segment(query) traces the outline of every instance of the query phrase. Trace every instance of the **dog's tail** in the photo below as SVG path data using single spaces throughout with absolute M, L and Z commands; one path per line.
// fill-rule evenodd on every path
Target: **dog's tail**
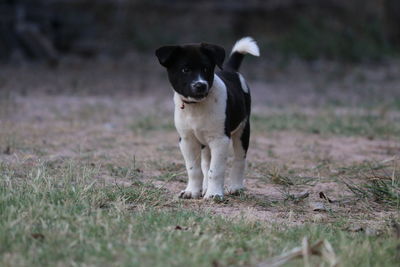
M 259 49 L 254 39 L 250 37 L 245 37 L 241 39 L 237 41 L 233 47 L 231 54 L 224 66 L 224 70 L 237 71 L 239 70 L 241 64 L 243 59 L 246 54 L 250 54 L 254 56 L 260 56 Z

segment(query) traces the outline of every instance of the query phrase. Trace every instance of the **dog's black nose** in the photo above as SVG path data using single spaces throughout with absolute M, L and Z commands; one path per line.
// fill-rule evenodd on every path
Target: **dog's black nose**
M 197 82 L 192 85 L 192 86 L 194 93 L 199 94 L 205 93 L 206 92 L 208 88 L 206 87 L 208 87 L 206 83 L 202 82 Z

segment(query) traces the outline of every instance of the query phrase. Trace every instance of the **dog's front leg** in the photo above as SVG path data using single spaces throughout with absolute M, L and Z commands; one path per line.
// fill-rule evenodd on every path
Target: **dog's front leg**
M 208 185 L 206 194 L 204 196 L 205 199 L 220 197 L 221 198 L 223 197 L 224 189 L 224 177 L 228 152 L 229 144 L 229 137 L 221 137 L 210 142 L 209 145 L 211 152 L 211 159 L 210 168 L 208 174 Z
M 201 144 L 197 140 L 193 134 L 188 134 L 181 137 L 180 144 L 180 148 L 184 158 L 188 175 L 188 183 L 186 189 L 180 193 L 179 197 L 188 199 L 189 198 L 200 198 L 201 194 L 203 178 L 201 167 Z

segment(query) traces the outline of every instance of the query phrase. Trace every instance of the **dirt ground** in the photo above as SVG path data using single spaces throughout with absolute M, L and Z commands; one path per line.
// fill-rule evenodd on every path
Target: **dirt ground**
M 182 158 L 178 146 L 178 137 L 173 127 L 173 112 L 172 93 L 163 74 L 158 71 L 154 80 L 136 75 L 132 76 L 128 64 L 106 65 L 79 63 L 72 62 L 55 71 L 33 66 L 11 66 L 1 70 L 0 83 L 2 93 L 1 106 L 0 161 L 27 168 L 44 163 L 59 164 L 70 161 L 96 166 L 101 170 L 98 179 L 114 184 L 131 187 L 135 180 L 149 182 L 166 189 L 173 202 L 185 186 L 186 176 Z M 307 222 L 326 222 L 345 218 L 356 224 L 367 225 L 377 229 L 386 221 L 398 215 L 398 209 L 357 198 L 346 184 L 360 184 L 372 173 L 366 165 L 381 164 L 391 170 L 399 163 L 400 149 L 399 135 L 375 136 L 312 133 L 294 129 L 266 131 L 259 122 L 252 133 L 246 177 L 246 190 L 240 196 L 229 196 L 221 203 L 199 200 L 186 200 L 184 205 L 192 209 L 206 209 L 213 213 L 225 216 L 243 216 L 250 219 L 271 222 L 282 222 L 295 225 Z M 399 72 L 399 64 L 395 62 L 377 67 L 369 65 L 361 66 L 334 65 L 317 63 L 311 66 L 293 62 L 283 70 L 273 70 L 272 66 L 266 65 L 261 73 L 248 73 L 250 85 L 253 89 L 254 113 L 260 117 L 278 112 L 285 113 L 300 110 L 313 116 L 322 109 L 329 109 L 337 113 L 384 112 L 393 117 L 393 121 L 399 123 L 400 78 L 394 74 Z M 144 66 L 143 74 L 154 65 L 149 64 Z

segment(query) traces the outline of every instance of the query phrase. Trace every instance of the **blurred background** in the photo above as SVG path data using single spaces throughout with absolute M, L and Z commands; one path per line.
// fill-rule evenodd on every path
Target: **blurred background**
M 0 58 L 5 61 L 18 58 L 55 60 L 62 55 L 73 54 L 88 58 L 103 56 L 119 57 L 131 51 L 139 51 L 150 54 L 159 44 L 206 41 L 218 43 L 228 47 L 238 38 L 249 35 L 256 38 L 265 54 L 286 57 L 296 56 L 308 60 L 320 58 L 353 61 L 381 59 L 398 53 L 400 49 L 400 2 L 396 0 L 253 0 L 246 1 L 234 0 L 221 0 L 217 1 L 205 0 L 190 1 L 186 0 L 156 0 L 152 1 L 140 0 L 2 0 L 0 7 Z
M 194 1 L 182 0 L 0 0 L 0 90 L 26 95 L 35 92 L 50 94 L 64 93 L 72 95 L 83 94 L 148 93 L 161 88 L 160 92 L 167 92 L 166 76 L 154 56 L 154 49 L 165 44 L 205 41 L 222 45 L 229 51 L 236 40 L 244 36 L 253 36 L 261 48 L 261 58 L 248 57 L 242 70 L 250 80 L 257 100 L 264 104 L 317 104 L 349 102 L 353 104 L 365 101 L 381 101 L 388 99 L 397 103 L 399 84 L 398 80 L 400 43 L 400 0 L 245 0 L 200 0 Z

